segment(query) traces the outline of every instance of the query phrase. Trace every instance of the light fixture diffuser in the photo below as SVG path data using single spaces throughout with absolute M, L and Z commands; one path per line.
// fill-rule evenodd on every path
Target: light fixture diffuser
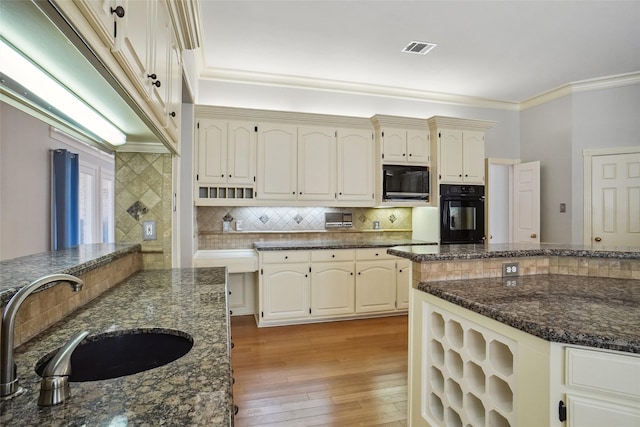
M 438 45 L 434 43 L 415 41 L 411 41 L 402 51 L 402 52 L 418 54 L 424 55 Z
M 58 110 L 62 112 L 80 125 L 115 147 L 126 143 L 126 135 L 119 129 L 61 84 L 12 47 L 0 39 L 0 72 L 24 87 Z

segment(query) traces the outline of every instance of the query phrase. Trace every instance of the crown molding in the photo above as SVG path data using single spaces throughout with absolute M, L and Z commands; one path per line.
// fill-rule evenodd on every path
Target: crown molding
M 334 80 L 312 78 L 279 74 L 259 73 L 246 71 L 215 68 L 208 68 L 200 67 L 200 79 L 205 80 L 267 86 L 274 86 L 314 90 L 330 92 L 337 92 L 405 99 L 428 101 L 438 103 L 517 111 L 519 107 L 519 103 L 492 100 L 483 98 L 436 92 L 426 91 L 397 87 L 385 86 Z M 200 51 L 199 65 L 203 65 L 204 60 Z
M 603 77 L 599 78 L 573 82 L 551 90 L 531 98 L 520 103 L 520 110 L 522 111 L 560 98 L 575 93 L 587 92 L 604 89 L 620 87 L 632 85 L 640 83 L 640 72 L 630 73 Z

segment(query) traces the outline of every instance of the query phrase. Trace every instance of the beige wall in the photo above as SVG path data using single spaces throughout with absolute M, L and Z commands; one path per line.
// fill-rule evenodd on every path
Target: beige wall
M 145 153 L 116 153 L 115 224 L 115 240 L 119 243 L 142 243 L 143 263 L 144 269 L 154 269 L 171 268 L 171 240 L 172 227 L 171 222 L 172 188 L 172 160 L 170 154 Z M 142 223 L 147 220 L 156 220 L 156 240 L 143 241 Z M 147 211 L 139 214 L 138 218 L 127 211 L 137 202 Z

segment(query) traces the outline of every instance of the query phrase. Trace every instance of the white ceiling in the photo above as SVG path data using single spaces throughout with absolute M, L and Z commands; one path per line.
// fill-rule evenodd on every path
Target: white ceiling
M 640 1 L 372 1 L 358 0 L 345 1 L 269 0 L 245 1 L 200 0 L 202 16 L 202 76 L 206 78 L 291 85 L 305 85 L 311 82 L 317 87 L 376 92 L 406 91 L 431 92 L 509 102 L 521 102 L 570 83 L 640 71 Z M 400 52 L 412 40 L 436 43 L 437 47 L 425 56 Z

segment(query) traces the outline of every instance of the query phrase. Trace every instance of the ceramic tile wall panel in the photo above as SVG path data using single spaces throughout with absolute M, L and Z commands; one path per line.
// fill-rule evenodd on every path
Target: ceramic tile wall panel
M 564 257 L 552 256 L 546 257 L 509 258 L 470 260 L 440 261 L 427 262 L 414 265 L 414 286 L 419 282 L 428 282 L 433 281 L 496 277 L 502 277 L 502 264 L 510 262 L 520 262 L 520 275 L 553 274 L 630 279 L 640 279 L 640 260 L 578 257 Z
M 18 311 L 15 322 L 14 334 L 16 346 L 25 342 L 61 319 L 73 311 L 110 289 L 136 272 L 142 269 L 142 257 L 140 253 L 131 253 L 108 264 L 97 268 L 79 276 L 85 283 L 82 290 L 78 292 L 72 292 L 69 286 L 63 285 L 58 285 L 30 295 Z
M 141 243 L 142 247 L 144 269 L 152 269 L 171 268 L 171 242 L 172 164 L 171 155 L 154 153 L 116 153 L 115 162 L 116 173 L 115 196 L 115 238 L 117 243 Z M 144 241 L 142 233 L 143 221 L 156 220 L 156 240 Z
M 351 212 L 353 216 L 353 226 L 350 230 L 360 231 L 373 229 L 373 221 L 380 221 L 380 229 L 412 229 L 412 208 L 391 208 L 385 209 L 363 208 L 292 207 L 197 207 L 197 223 L 199 232 L 209 232 L 222 231 L 223 219 L 227 214 L 233 217 L 232 228 L 235 229 L 235 220 L 242 220 L 244 224 L 244 231 L 308 231 L 325 229 L 325 212 Z

